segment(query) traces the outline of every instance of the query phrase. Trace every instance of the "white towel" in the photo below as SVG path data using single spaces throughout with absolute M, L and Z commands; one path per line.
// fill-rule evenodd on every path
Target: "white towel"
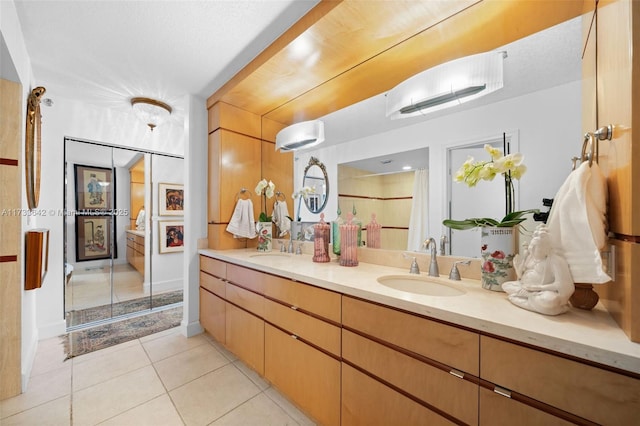
M 569 266 L 574 282 L 579 283 L 607 283 L 611 278 L 604 272 L 600 252 L 605 247 L 607 240 L 607 227 L 606 216 L 607 194 L 606 179 L 595 161 L 590 167 L 588 162 L 583 162 L 578 168 L 571 173 L 556 195 L 547 222 L 548 228 L 554 247 L 558 253 L 564 257 Z
M 236 204 L 232 217 L 226 229 L 229 232 L 233 234 L 235 238 L 255 238 L 257 235 L 255 227 L 253 212 L 253 205 L 250 199 L 242 200 L 244 199 L 239 199 Z
M 273 216 L 273 221 L 276 225 L 280 231 L 279 236 L 282 237 L 290 231 L 291 227 L 291 220 L 288 218 L 289 214 L 287 205 L 285 201 L 277 201 L 274 203 Z

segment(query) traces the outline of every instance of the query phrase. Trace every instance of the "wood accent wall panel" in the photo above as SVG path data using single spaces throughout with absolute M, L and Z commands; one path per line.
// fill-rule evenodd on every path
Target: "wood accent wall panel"
M 21 100 L 22 88 L 20 84 L 0 78 L 0 156 L 3 160 L 0 165 L 0 207 L 16 213 L 0 215 L 0 271 L 2 285 L 0 285 L 0 300 L 2 304 L 0 311 L 0 400 L 20 394 L 22 390 L 21 379 L 21 341 L 22 259 L 21 255 L 22 235 L 21 216 L 18 211 L 21 207 L 22 179 L 21 139 L 23 126 L 21 110 L 23 104 Z
M 256 138 L 260 138 L 262 134 L 261 127 L 261 120 L 260 116 L 224 102 L 219 102 L 209 108 L 208 113 L 208 128 L 210 133 L 222 128 Z
M 626 425 L 636 423 L 640 412 L 640 380 L 574 361 L 485 336 L 481 336 L 481 378 L 498 385 L 597 423 Z
M 365 334 L 404 348 L 426 357 L 475 376 L 479 376 L 479 334 L 423 318 L 407 313 L 349 297 L 343 295 L 342 314 L 342 321 L 343 325 L 360 331 Z
M 343 426 L 397 425 L 410 426 L 424 426 L 454 425 L 454 423 L 409 398 L 377 381 L 343 362 L 342 371 L 342 400 L 341 417 Z

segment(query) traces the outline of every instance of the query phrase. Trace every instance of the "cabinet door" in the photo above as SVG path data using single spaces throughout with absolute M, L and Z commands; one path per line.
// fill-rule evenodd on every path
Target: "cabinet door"
M 348 365 L 343 363 L 342 370 L 342 426 L 400 425 L 406 426 L 417 425 L 424 425 L 435 426 L 456 424 L 411 399 L 377 381 Z
M 518 426 L 535 426 L 539 425 L 552 426 L 568 426 L 573 424 L 543 411 L 498 394 L 488 389 L 481 388 L 480 393 L 480 426 L 511 426 L 517 422 Z
M 227 302 L 226 305 L 226 345 L 228 349 L 249 366 L 261 375 L 264 375 L 264 323 L 263 319 L 256 316 Z
M 226 302 L 221 298 L 202 288 L 200 288 L 200 325 L 220 343 L 225 344 L 226 314 Z
M 302 409 L 321 424 L 326 425 L 340 425 L 340 361 L 300 341 L 268 324 L 265 324 L 265 377 L 275 386 L 285 394 Z

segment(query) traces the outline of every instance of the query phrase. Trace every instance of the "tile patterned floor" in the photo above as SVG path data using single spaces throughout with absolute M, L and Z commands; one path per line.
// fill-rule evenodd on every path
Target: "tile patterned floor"
M 314 425 L 313 421 L 296 408 L 274 388 L 216 342 L 204 334 L 185 339 L 176 328 L 64 361 L 65 355 L 59 338 L 40 341 L 27 391 L 21 395 L 0 402 L 0 425 L 55 426 L 74 425 L 144 426 L 179 425 Z

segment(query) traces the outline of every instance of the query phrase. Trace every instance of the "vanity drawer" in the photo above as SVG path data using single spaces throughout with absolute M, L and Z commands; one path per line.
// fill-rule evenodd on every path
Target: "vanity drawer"
M 264 274 L 264 295 L 284 303 L 287 305 L 296 307 L 332 321 L 339 324 L 341 321 L 341 294 L 306 284 L 275 276 Z
M 303 313 L 268 299 L 265 299 L 264 319 L 269 322 L 283 329 L 288 333 L 293 334 L 339 357 L 341 353 L 341 335 L 340 328 L 336 326 Z
M 264 316 L 264 297 L 260 295 L 234 285 L 230 283 L 226 283 L 225 290 L 226 295 L 225 299 L 229 302 L 248 311 L 261 318 Z
M 460 420 L 466 424 L 478 424 L 478 389 L 477 378 L 472 382 L 456 376 L 448 372 L 421 361 L 413 357 L 380 344 L 344 329 L 342 333 L 343 341 L 343 360 L 355 365 L 376 377 L 402 390 L 428 404 Z
M 342 369 L 342 391 L 341 418 L 343 426 L 397 425 L 410 426 L 418 426 L 427 425 L 431 426 L 454 425 L 453 422 L 402 394 L 377 381 L 343 362 Z
M 625 425 L 637 424 L 640 414 L 640 380 L 554 355 L 489 337 L 481 336 L 481 377 L 497 385 L 597 423 Z
M 225 282 L 221 279 L 214 276 L 208 275 L 207 273 L 200 271 L 200 286 L 217 295 L 222 298 L 225 298 Z
M 226 272 L 227 264 L 221 261 L 202 255 L 200 255 L 200 270 L 208 273 L 209 274 L 223 279 L 226 278 Z
M 229 281 L 260 294 L 263 294 L 263 289 L 264 287 L 263 282 L 265 274 L 246 268 L 231 264 L 227 264 L 226 277 Z
M 349 297 L 344 296 L 342 303 L 342 313 L 343 325 L 359 331 L 363 334 L 377 338 L 475 376 L 479 375 L 479 335 L 473 332 L 427 319 L 416 315 L 378 305 Z

